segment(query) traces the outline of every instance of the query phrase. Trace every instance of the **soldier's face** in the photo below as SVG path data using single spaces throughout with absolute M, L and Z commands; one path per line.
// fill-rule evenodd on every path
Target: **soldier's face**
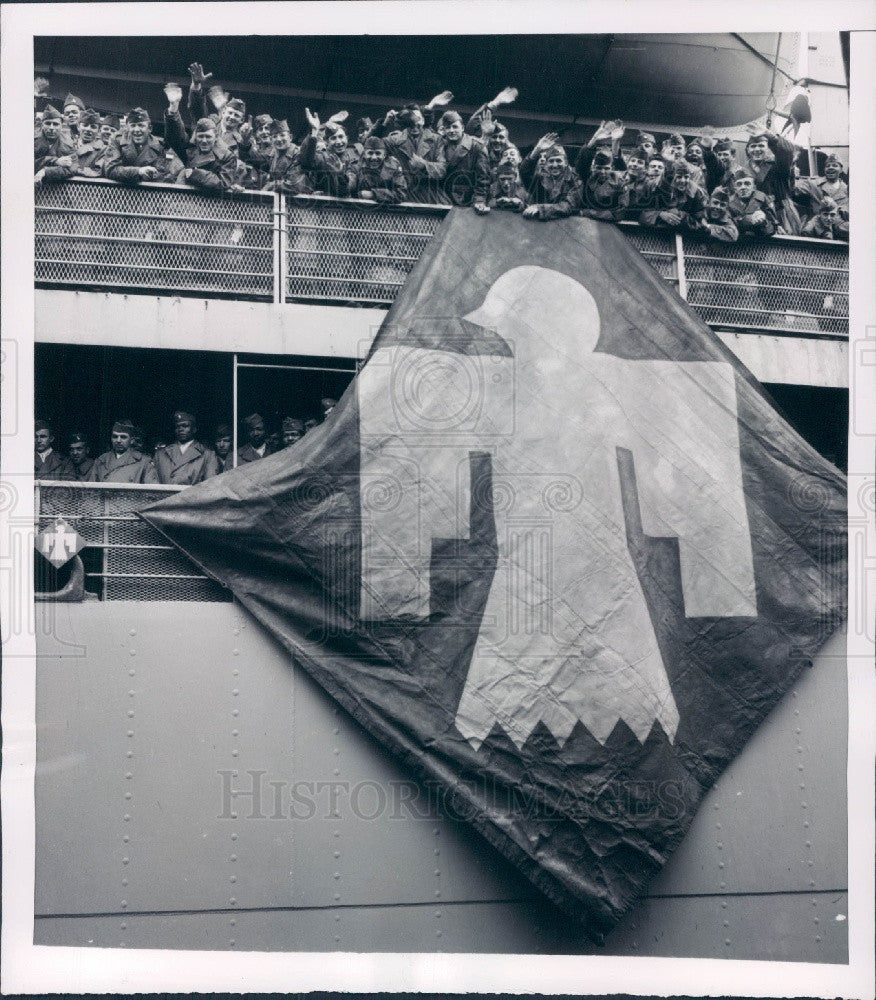
M 109 143 L 114 139 L 117 134 L 117 130 L 112 125 L 106 124 L 102 124 L 100 127 L 100 135 L 104 142 Z
M 734 160 L 734 154 L 731 149 L 717 151 L 715 155 L 719 163 L 725 170 L 731 167 Z
M 91 124 L 82 124 L 80 127 L 80 136 L 84 142 L 91 142 L 98 136 L 98 127 Z
M 653 180 L 659 181 L 663 179 L 665 172 L 665 166 L 662 160 L 650 160 L 648 163 L 647 176 Z
M 181 444 L 193 439 L 194 433 L 194 426 L 192 422 L 188 420 L 180 420 L 175 423 L 175 437 L 177 442 Z
M 545 168 L 548 175 L 552 177 L 559 177 L 563 172 L 565 165 L 565 160 L 563 156 L 559 154 L 553 154 L 546 157 Z
M 261 144 L 265 144 L 272 141 L 270 129 L 270 123 L 267 123 L 260 126 L 255 131 L 255 137 L 257 142 Z
M 655 143 L 649 140 L 645 140 L 639 144 L 642 148 L 649 156 L 656 152 L 656 147 Z
M 758 139 L 750 142 L 747 147 L 747 152 L 750 159 L 755 162 L 763 160 L 768 147 L 765 139 Z
M 410 122 L 407 129 L 409 136 L 415 140 L 419 139 L 422 134 L 424 126 L 424 116 L 418 111 L 412 113 Z
M 281 132 L 272 134 L 271 139 L 274 149 L 279 152 L 284 152 L 290 147 L 291 141 L 290 133 L 286 130 Z
M 111 442 L 112 449 L 118 456 L 128 451 L 131 445 L 131 435 L 124 432 L 112 431 Z
M 504 150 L 507 145 L 508 141 L 504 134 L 499 134 L 491 137 L 489 141 L 489 146 L 491 153 L 494 157 L 501 157 Z
M 232 440 L 231 436 L 223 436 L 216 439 L 214 448 L 219 457 L 224 458 L 230 453 L 232 445 Z
M 57 138 L 60 132 L 61 127 L 61 123 L 60 119 L 50 118 L 42 120 L 41 130 L 44 137 L 51 142 Z
M 309 418 L 305 420 L 304 426 L 305 428 L 305 433 L 313 429 L 318 425 L 318 421 L 314 418 Z
M 631 175 L 635 177 L 640 178 L 644 176 L 646 167 L 645 161 L 634 156 L 631 156 L 628 161 L 628 170 Z
M 702 148 L 695 144 L 693 144 L 688 147 L 686 155 L 687 160 L 700 166 L 704 161 Z
M 671 155 L 674 160 L 679 160 L 683 158 L 686 151 L 685 143 L 673 143 L 669 148 Z
M 822 219 L 826 221 L 832 221 L 837 219 L 839 214 L 837 209 L 823 206 L 819 213 Z
M 369 149 L 364 150 L 362 156 L 365 165 L 371 169 L 380 169 L 385 159 L 386 155 L 385 151 L 381 149 Z
M 455 119 L 443 125 L 442 134 L 450 143 L 456 143 L 460 141 L 464 131 L 461 119 Z
M 222 115 L 223 123 L 228 130 L 236 128 L 243 122 L 244 118 L 243 112 L 236 108 L 226 105 L 223 110 Z
M 81 117 L 81 111 L 77 105 L 70 105 L 65 107 L 63 112 L 66 123 L 72 127 L 78 125 Z
M 54 440 L 54 438 L 50 431 L 46 429 L 42 429 L 35 431 L 35 451 L 42 453 L 51 447 Z
M 347 148 L 348 140 L 346 133 L 343 129 L 337 129 L 328 141 L 328 145 L 333 152 L 337 154 L 341 154 Z
M 604 182 L 609 178 L 611 170 L 610 165 L 594 165 L 591 172 L 593 177 L 599 182 Z
M 841 172 L 841 168 L 840 164 L 834 161 L 831 161 L 826 164 L 824 168 L 824 176 L 830 181 L 836 181 L 839 177 Z
M 151 123 L 147 121 L 136 121 L 129 124 L 129 130 L 132 141 L 137 145 L 143 145 L 146 141 L 149 135 Z
M 252 446 L 257 448 L 264 443 L 266 436 L 265 430 L 263 422 L 259 421 L 248 428 L 248 436 L 249 442 Z
M 76 464 L 88 457 L 89 450 L 87 444 L 84 442 L 72 442 L 69 447 L 69 456 Z
M 300 430 L 296 429 L 294 430 L 284 431 L 283 436 L 283 446 L 287 447 L 301 439 L 304 433 Z
M 502 162 L 508 162 L 512 163 L 516 166 L 519 166 L 521 161 L 521 157 L 518 149 L 514 146 L 508 146 L 505 150 L 502 156 Z
M 726 208 L 725 203 L 721 200 L 713 197 L 710 200 L 708 208 L 708 214 L 710 218 L 715 219 L 720 217 L 724 212 Z
M 209 152 L 214 148 L 216 141 L 216 130 L 212 128 L 200 130 L 195 133 L 195 144 L 198 150 L 203 153 Z
M 673 186 L 676 190 L 683 191 L 687 189 L 690 181 L 690 175 L 686 173 L 682 173 L 678 172 L 673 178 Z
M 754 182 L 752 178 L 739 178 L 734 181 L 734 188 L 735 192 L 740 199 L 747 201 L 753 193 L 754 187 Z
M 505 196 L 511 196 L 514 188 L 514 177 L 507 175 L 498 176 L 498 187 L 501 194 Z

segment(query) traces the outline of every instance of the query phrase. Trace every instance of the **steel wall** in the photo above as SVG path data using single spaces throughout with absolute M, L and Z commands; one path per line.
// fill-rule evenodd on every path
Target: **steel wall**
M 43 605 L 37 676 L 36 944 L 265 950 L 309 950 L 586 952 L 593 949 L 475 834 L 438 815 L 405 777 L 236 604 L 91 602 L 80 605 Z M 683 844 L 645 899 L 614 932 L 602 953 L 846 961 L 846 677 L 843 638 L 836 637 L 707 798 Z M 230 789 L 252 789 L 250 771 L 262 772 L 260 810 L 247 795 L 233 801 L 223 792 L 223 772 L 238 772 Z M 300 784 L 296 818 L 290 811 L 291 783 Z M 273 780 L 281 793 L 281 818 L 274 818 Z M 330 787 L 338 794 L 332 816 Z

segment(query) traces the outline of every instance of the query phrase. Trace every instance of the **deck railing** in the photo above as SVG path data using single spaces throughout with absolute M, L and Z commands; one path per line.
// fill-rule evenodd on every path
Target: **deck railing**
M 182 186 L 151 184 L 125 186 L 102 180 L 79 179 L 61 184 L 45 184 L 36 191 L 36 281 L 41 286 L 110 289 L 159 294 L 186 294 L 283 302 L 321 302 L 389 307 L 448 210 L 440 206 L 408 205 L 385 207 L 359 201 L 316 196 L 290 197 L 260 192 L 213 197 Z M 704 320 L 714 328 L 848 336 L 848 247 L 842 243 L 793 237 L 730 244 L 641 228 L 634 223 L 623 223 L 622 231 Z
M 76 569 L 84 579 L 84 592 L 73 599 L 90 596 L 105 600 L 170 601 L 213 601 L 230 600 L 230 594 L 206 576 L 175 547 L 134 513 L 184 488 L 178 486 L 37 481 L 35 485 L 35 519 L 38 532 L 51 527 L 61 520 L 80 535 L 86 546 L 77 557 Z M 54 599 L 63 589 L 73 569 L 70 563 L 56 574 L 47 563 L 37 562 L 36 591 L 44 599 Z

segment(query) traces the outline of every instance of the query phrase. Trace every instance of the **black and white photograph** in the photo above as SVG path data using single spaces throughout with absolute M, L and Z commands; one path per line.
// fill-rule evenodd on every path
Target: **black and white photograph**
M 13 4 L 2 9 L 3 296 L 0 473 L 4 992 L 296 991 L 868 997 L 873 985 L 874 440 L 874 7 L 868 3 L 755 5 L 388 2 L 362 3 Z M 22 155 L 28 126 L 34 134 L 33 193 Z

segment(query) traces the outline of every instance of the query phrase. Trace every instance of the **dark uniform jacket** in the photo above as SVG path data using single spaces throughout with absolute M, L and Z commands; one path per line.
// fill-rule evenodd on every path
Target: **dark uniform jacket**
M 575 168 L 582 185 L 581 197 L 582 214 L 588 217 L 605 221 L 616 221 L 623 212 L 622 199 L 625 185 L 622 175 L 613 169 L 605 180 L 598 180 L 591 172 L 591 165 L 597 148 L 585 146 L 580 149 L 575 162 Z
M 708 232 L 711 237 L 720 241 L 729 242 L 736 242 L 739 234 L 737 225 L 730 214 L 729 210 L 724 209 L 719 218 L 711 218 L 707 211 L 706 222 Z
M 792 194 L 793 181 L 792 168 L 796 154 L 794 145 L 782 136 L 768 135 L 767 141 L 774 158 L 772 162 L 762 161 L 758 166 L 750 162 L 749 167 L 755 178 L 755 185 L 758 190 L 771 197 L 778 222 L 789 235 L 799 234 L 800 224 L 799 216 L 793 203 Z
M 34 477 L 38 480 L 52 480 L 75 481 L 76 477 L 73 463 L 67 458 L 60 455 L 53 449 L 44 461 L 40 459 L 39 454 L 35 452 L 34 459 Z
M 445 139 L 441 140 L 440 149 L 445 165 L 443 178 L 440 188 L 441 196 L 440 200 L 453 205 L 465 207 L 475 204 L 486 204 L 489 191 L 490 178 L 486 148 L 482 141 L 464 133 L 459 142 L 455 144 L 450 143 Z
M 107 178 L 125 183 L 138 184 L 144 179 L 138 173 L 138 167 L 153 166 L 159 171 L 155 181 L 169 183 L 175 182 L 183 168 L 183 164 L 172 148 L 165 147 L 162 141 L 151 135 L 142 147 L 137 147 L 128 136 L 120 135 L 110 143 L 104 155 L 103 172 Z
M 103 159 L 107 148 L 102 139 L 97 138 L 87 143 L 80 140 L 77 151 L 78 159 L 77 176 L 96 177 L 103 177 Z
M 755 190 L 750 198 L 743 202 L 735 193 L 730 199 L 728 207 L 731 215 L 738 228 L 740 237 L 769 236 L 774 234 L 778 225 L 778 219 L 771 199 L 761 191 Z M 756 211 L 762 211 L 766 217 L 764 221 L 754 222 L 751 217 Z
M 488 203 L 491 208 L 520 212 L 528 205 L 528 197 L 526 189 L 519 180 L 512 184 L 508 193 L 504 192 L 498 180 L 495 180 L 491 185 Z
M 795 186 L 795 194 L 806 204 L 806 214 L 813 218 L 818 214 L 821 205 L 825 197 L 831 197 L 836 203 L 841 217 L 847 220 L 849 216 L 849 196 L 848 185 L 840 178 L 834 183 L 829 182 L 826 177 L 800 177 Z
M 398 203 L 408 200 L 408 191 L 405 175 L 399 162 L 393 157 L 387 157 L 378 169 L 373 169 L 365 165 L 365 161 L 360 161 L 355 169 L 348 172 L 348 190 L 351 197 L 357 197 L 361 191 L 370 191 L 377 202 L 386 203 Z
M 288 151 L 275 151 L 267 167 L 261 174 L 261 187 L 266 190 L 272 190 L 291 195 L 312 193 L 313 187 L 309 177 L 301 166 L 298 148 L 293 146 Z
M 543 220 L 549 220 L 567 217 L 579 211 L 581 207 L 582 186 L 579 178 L 573 169 L 567 165 L 563 173 L 555 180 L 551 178 L 538 169 L 537 160 L 530 156 L 523 161 L 520 168 L 521 181 L 527 187 L 527 205 L 538 206 L 538 217 Z
M 704 189 L 691 180 L 686 190 L 680 191 L 673 187 L 658 187 L 654 207 L 644 209 L 639 216 L 642 225 L 658 228 L 701 230 L 705 230 L 705 219 L 708 197 Z M 680 224 L 672 224 L 660 218 L 660 212 L 674 210 L 680 213 L 682 217 Z
M 308 175 L 313 190 L 336 197 L 346 197 L 349 192 L 349 179 L 347 169 L 348 158 L 342 158 L 328 149 L 317 153 L 315 136 L 309 134 L 300 146 L 299 157 L 300 165 Z
M 88 476 L 88 481 L 95 482 L 139 483 L 159 483 L 158 475 L 152 460 L 135 449 L 130 449 L 120 456 L 111 450 L 102 454 L 95 460 Z
M 446 163 L 444 159 L 440 137 L 425 128 L 416 143 L 405 130 L 389 134 L 385 139 L 388 157 L 392 156 L 400 163 L 406 179 L 408 192 L 408 200 L 412 202 L 434 204 L 442 201 L 441 187 L 446 171 Z M 425 169 L 415 170 L 411 167 L 410 158 L 416 155 L 425 161 Z
M 618 218 L 628 220 L 639 221 L 642 211 L 653 208 L 657 202 L 658 196 L 658 184 L 647 178 L 634 178 L 627 176 L 623 180 L 623 189 L 620 197 Z
M 270 445 L 266 443 L 264 455 L 260 455 L 252 445 L 247 443 L 239 448 L 237 452 L 237 462 L 238 466 L 265 458 L 274 453 Z
M 34 137 L 34 173 L 45 168 L 44 181 L 62 181 L 74 176 L 78 167 L 78 157 L 75 143 L 60 135 L 51 143 L 41 134 Z M 72 160 L 72 165 L 68 167 L 61 167 L 56 165 L 56 160 L 63 156 L 69 156 Z
M 94 465 L 95 459 L 88 457 L 77 463 L 71 459 L 74 469 L 76 480 L 82 482 L 89 480 L 89 474 Z
M 205 480 L 219 473 L 218 461 L 215 453 L 197 441 L 193 441 L 184 453 L 181 453 L 179 444 L 175 442 L 157 451 L 154 460 L 160 482 L 164 484 L 191 485 Z
M 221 117 L 218 113 L 207 114 L 207 101 L 203 90 L 196 91 L 189 88 L 188 105 L 193 121 L 208 117 L 216 124 L 217 137 L 235 156 L 248 162 L 256 146 L 255 140 L 251 133 L 244 138 L 239 127 L 227 131 L 222 124 Z
M 215 192 L 226 191 L 234 185 L 246 181 L 246 169 L 237 156 L 218 138 L 213 148 L 207 152 L 202 152 L 193 145 L 188 148 L 187 165 L 192 171 L 186 183 L 196 187 Z M 183 182 L 183 177 L 178 177 L 178 183 Z

